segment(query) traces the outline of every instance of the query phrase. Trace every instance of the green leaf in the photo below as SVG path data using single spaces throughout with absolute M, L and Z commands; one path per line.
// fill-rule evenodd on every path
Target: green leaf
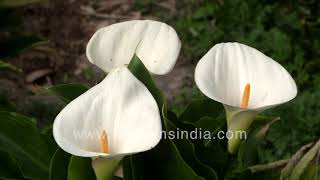
M 51 160 L 50 167 L 50 173 L 49 180 L 60 180 L 67 179 L 69 162 L 70 162 L 71 155 L 62 150 L 63 149 L 58 148 L 55 153 Z
M 82 157 L 72 156 L 68 167 L 68 174 L 67 179 L 70 180 L 94 180 L 96 179 L 93 168 L 91 166 L 91 159 Z
M 204 139 L 203 142 L 205 146 L 208 146 L 212 141 L 218 141 L 221 139 L 217 140 L 216 140 L 217 136 L 220 131 L 224 131 L 224 130 L 226 127 L 226 122 L 225 118 L 217 118 L 217 119 L 210 117 L 205 117 L 207 116 L 203 117 L 198 121 L 194 123 L 192 123 L 192 125 L 199 129 L 200 129 L 205 132 L 206 131 L 210 131 L 212 138 L 210 139 Z M 227 141 L 224 142 L 227 143 Z
M 219 130 L 225 125 L 226 121 L 225 119 L 217 119 L 210 117 L 205 116 L 205 117 L 200 118 L 199 120 L 192 124 L 197 128 L 201 128 L 203 130 L 213 132 L 211 133 L 216 134 L 215 132 Z
M 0 150 L 2 151 L 9 152 L 19 165 L 24 176 L 24 177 L 34 179 L 47 179 L 49 174 L 49 168 L 50 158 L 48 155 L 48 151 L 46 143 L 43 140 L 40 133 L 39 133 L 34 120 L 24 116 L 15 113 L 9 112 L 0 112 Z
M 224 109 L 221 103 L 219 103 L 210 99 L 206 98 L 207 99 L 202 99 L 193 101 L 190 103 L 179 117 L 179 121 L 184 122 L 188 122 L 193 123 L 198 121 L 203 117 L 207 116 L 208 117 L 212 117 L 216 119 L 225 117 L 224 116 Z
M 174 139 L 173 141 L 175 145 L 176 145 L 178 149 L 180 154 L 185 162 L 194 170 L 196 174 L 206 179 L 215 180 L 215 179 L 218 180 L 218 177 L 215 171 L 210 167 L 202 163 L 196 156 L 195 152 L 195 148 L 193 144 L 190 140 L 186 139 Z M 167 119 L 166 118 L 166 122 L 168 129 L 168 130 L 175 131 L 177 131 L 177 127 L 175 127 L 173 123 L 172 123 Z
M 199 99 L 191 102 L 180 116 L 178 121 L 171 118 L 176 126 L 181 129 L 186 130 L 190 132 L 196 130 L 196 127 L 199 131 L 201 127 L 201 132 L 210 131 L 211 135 L 211 139 L 195 140 L 192 141 L 194 144 L 196 156 L 201 162 L 206 164 L 215 170 L 220 177 L 222 177 L 226 169 L 229 162 L 229 156 L 226 151 L 227 147 L 227 143 L 226 139 L 218 139 L 216 134 L 220 131 L 226 131 L 226 123 L 223 106 L 219 103 L 209 99 Z M 168 113 L 168 116 L 172 116 L 172 113 Z
M 134 55 L 128 66 L 128 68 L 134 76 L 142 82 L 148 89 L 151 93 L 155 99 L 157 103 L 160 110 L 161 112 L 161 109 L 166 102 L 164 97 L 160 90 L 157 88 L 155 83 L 154 82 L 152 77 L 149 72 L 144 65 L 140 59 L 135 55 Z
M 130 156 L 125 158 L 123 166 L 124 166 L 124 172 L 126 180 L 144 180 L 155 179 L 164 180 L 162 179 L 171 180 L 181 179 L 188 180 L 203 180 L 203 178 L 198 176 L 191 168 L 183 159 L 174 143 L 168 139 L 163 139 L 156 147 L 146 152 Z
M 241 143 L 238 153 L 238 158 L 240 162 L 240 166 L 243 168 L 253 165 L 257 163 L 258 163 L 259 158 L 258 153 L 258 149 L 261 142 L 271 125 L 272 124 L 277 121 L 281 119 L 279 118 L 274 118 L 258 117 L 253 123 L 249 131 L 249 133 L 247 139 Z
M 60 85 L 52 86 L 46 89 L 49 93 L 57 96 L 63 100 L 64 102 L 68 103 L 82 94 L 88 90 L 88 88 L 83 85 L 79 84 L 62 84 Z
M 143 155 L 135 154 L 137 155 L 133 155 L 125 156 L 123 159 L 122 164 L 123 170 L 124 180 L 141 180 L 145 179 L 144 166 L 144 159 Z
M 15 159 L 8 153 L 3 151 L 0 151 L 0 163 L 1 161 L 0 168 L 0 179 L 21 179 L 23 176 L 19 166 Z
M 310 163 L 319 152 L 320 148 L 320 140 L 318 140 L 318 142 L 305 154 L 295 167 L 292 172 L 289 179 L 292 180 L 299 180 L 303 173 L 306 169 Z
M 48 149 L 48 155 L 52 158 L 53 155 L 55 154 L 58 147 L 58 146 L 55 141 L 53 135 L 53 129 L 52 131 L 53 124 L 51 124 L 47 127 L 45 127 L 41 129 L 41 135 L 45 142 L 46 142 Z
M 0 0 L 0 8 L 13 8 L 21 6 L 23 6 L 34 3 L 39 2 L 44 0 Z
M 226 120 L 224 119 L 215 119 L 211 117 L 203 117 L 198 121 L 194 123 L 195 127 L 200 127 L 205 131 L 210 131 L 212 137 L 208 140 L 204 139 L 203 141 L 193 141 L 194 145 L 195 143 L 196 155 L 200 161 L 204 163 L 209 165 L 211 167 L 218 173 L 219 177 L 223 177 L 224 173 L 226 170 L 229 163 L 231 163 L 230 155 L 227 152 L 227 140 L 226 138 L 222 139 L 218 138 L 218 133 L 222 132 L 226 132 Z
M 22 72 L 22 70 L 13 65 L 9 63 L 3 62 L 5 61 L 0 60 L 0 70 L 9 70 L 18 72 Z
M 200 131 L 200 127 L 203 134 L 206 131 L 210 131 L 211 139 L 192 140 L 195 150 L 196 158 L 198 158 L 200 162 L 205 164 L 215 170 L 215 172 L 222 178 L 229 162 L 229 154 L 225 151 L 227 151 L 227 140 L 217 138 L 217 133 L 221 131 L 226 131 L 226 121 L 224 117 L 223 108 L 221 104 L 208 99 L 204 99 L 191 102 L 186 109 L 180 116 L 180 120 L 175 120 L 173 113 L 168 112 L 168 116 L 174 123 L 179 129 L 186 130 L 190 132 L 197 130 Z M 207 113 L 204 109 L 209 109 Z M 214 108 L 205 108 L 209 106 Z M 217 118 L 214 117 L 217 116 Z
M 15 36 L 15 37 L 5 41 L 1 42 L 0 43 L 0 59 L 2 59 L 14 56 L 30 48 L 41 45 L 47 43 L 47 40 L 34 36 Z

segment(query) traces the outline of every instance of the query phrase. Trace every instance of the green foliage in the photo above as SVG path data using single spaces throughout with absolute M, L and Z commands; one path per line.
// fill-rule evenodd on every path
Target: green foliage
M 188 8 L 179 8 L 177 18 L 173 20 L 178 21 L 176 27 L 178 32 L 184 43 L 183 51 L 190 60 L 197 61 L 216 43 L 231 41 L 235 41 L 243 43 L 258 49 L 270 56 L 285 66 L 294 77 L 302 89 L 311 89 L 315 86 L 319 76 L 319 71 L 315 71 L 320 67 L 319 54 L 318 50 L 320 46 L 319 39 L 313 37 L 319 37 L 319 31 L 317 30 L 320 24 L 318 10 L 320 3 L 316 1 L 288 1 L 284 2 L 274 1 L 262 1 L 256 0 L 244 1 L 238 0 L 210 1 L 196 2 L 188 0 L 184 0 L 176 5 Z
M 314 88 L 318 79 L 320 73 L 315 70 L 320 68 L 319 53 L 320 42 L 318 38 L 313 38 L 319 36 L 319 32 L 317 28 L 320 24 L 318 10 L 320 3 L 316 1 L 301 2 L 297 1 L 280 2 L 276 1 L 264 1 L 252 0 L 248 1 L 232 0 L 224 1 L 205 1 L 201 3 L 193 3 L 189 1 L 182 1 L 181 6 L 189 4 L 187 9 L 182 7 L 183 11 L 179 11 L 177 27 L 179 33 L 186 44 L 183 49 L 190 59 L 197 61 L 201 57 L 216 43 L 231 41 L 235 41 L 243 43 L 258 49 L 270 56 L 285 66 L 294 77 L 302 89 Z
M 0 151 L 0 159 L 2 163 L 0 165 L 0 179 L 13 179 L 19 177 L 23 177 L 23 176 L 19 168 L 19 166 L 16 160 L 8 153 L 4 151 Z
M 312 160 L 319 154 L 320 148 L 320 140 L 303 156 L 299 162 L 292 171 L 290 178 L 290 180 L 299 180 Z
M 275 122 L 279 120 L 279 118 L 274 118 L 276 119 L 270 118 L 264 118 L 258 117 L 253 123 L 251 126 L 251 129 L 249 129 L 249 133 L 247 139 L 241 145 L 238 152 L 239 153 L 238 157 L 239 157 L 240 166 L 242 167 L 246 167 L 254 165 L 259 162 L 259 156 L 258 151 L 260 147 L 260 145 L 271 125 Z
M 93 180 L 95 179 L 95 175 L 92 167 L 91 166 L 91 159 L 89 158 L 80 157 L 72 156 L 69 163 L 68 170 L 68 174 L 67 179 L 70 180 Z
M 49 180 L 57 180 L 66 179 L 68 172 L 69 160 L 70 162 L 71 155 L 63 151 L 62 149 L 58 148 L 53 156 L 51 160 L 50 167 L 50 173 Z
M 4 112 L 0 112 L 0 150 L 9 154 L 17 163 L 18 167 L 25 178 L 36 179 L 44 179 L 48 177 L 49 171 L 49 167 L 50 159 L 48 151 L 47 145 L 38 130 L 36 126 L 35 120 L 15 113 L 2 111 Z
M 286 67 L 298 83 L 300 90 L 309 89 L 313 89 L 319 81 L 319 71 L 315 70 L 320 68 L 319 54 L 318 50 L 320 47 L 319 39 L 313 37 L 319 37 L 319 32 L 317 27 L 320 25 L 318 7 L 319 9 L 320 3 L 316 1 L 310 1 L 306 2 L 300 1 L 289 1 L 285 2 L 252 0 L 248 1 L 235 0 L 217 1 L 211 1 L 195 2 L 187 0 L 177 4 L 180 7 L 186 6 L 189 8 L 179 8 L 177 18 L 173 20 L 178 21 L 176 27 L 178 32 L 184 43 L 183 52 L 187 54 L 187 58 L 196 62 L 216 43 L 231 41 L 235 41 L 243 43 L 258 49 L 270 56 Z
M 215 180 L 213 179 L 218 179 L 217 173 L 209 166 L 201 162 L 197 156 L 196 153 L 195 145 L 188 139 L 173 139 L 173 141 L 176 145 L 182 157 L 186 162 L 189 166 L 193 168 L 195 172 L 206 179 L 210 179 Z M 168 119 L 166 119 L 168 128 L 172 131 L 175 131 L 179 128 L 170 121 L 177 122 L 179 121 L 178 118 L 171 111 L 170 114 L 171 121 Z M 182 128 L 181 125 L 180 128 Z
M 151 75 L 150 75 L 148 71 L 144 65 L 139 58 L 135 55 L 134 55 L 128 66 L 128 68 L 132 73 L 135 76 L 145 85 L 154 97 L 157 102 L 158 106 L 161 112 L 161 108 L 166 105 L 165 99 L 162 93 L 156 86 Z
M 318 100 L 320 97 L 320 91 L 312 93 L 308 91 L 297 96 L 293 101 L 275 108 L 267 111 L 265 114 L 274 116 L 278 116 L 282 119 L 273 125 L 266 137 L 266 141 L 263 142 L 264 150 L 260 152 L 262 160 L 268 162 L 283 158 L 288 158 L 303 145 L 313 141 L 320 137 L 320 115 L 319 111 L 320 107 L 320 104 Z

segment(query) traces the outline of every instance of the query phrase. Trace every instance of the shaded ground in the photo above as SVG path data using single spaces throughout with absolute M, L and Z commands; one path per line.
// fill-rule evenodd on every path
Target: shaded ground
M 16 104 L 19 111 L 39 118 L 52 120 L 63 104 L 54 97 L 36 93 L 36 85 L 45 86 L 49 86 L 54 84 L 69 83 L 73 82 L 82 83 L 90 87 L 101 81 L 105 75 L 100 69 L 89 63 L 86 57 L 85 52 L 86 44 L 93 33 L 99 28 L 111 24 L 122 21 L 134 19 L 158 19 L 147 15 L 148 7 L 146 7 L 146 12 L 142 13 L 134 10 L 132 1 L 128 0 L 108 1 L 98 1 L 90 2 L 82 0 L 56 0 L 50 2 L 38 4 L 26 7 L 20 10 L 24 20 L 24 30 L 28 33 L 38 35 L 48 39 L 48 44 L 43 46 L 38 47 L 10 61 L 10 62 L 23 70 L 23 73 L 9 72 L 0 72 L 0 93 L 5 95 Z M 179 60 L 174 71 L 165 76 L 159 76 L 155 77 L 158 84 L 165 93 L 171 102 L 185 84 L 185 82 L 192 82 L 193 66 L 183 63 Z M 157 4 L 162 8 L 170 13 L 175 12 L 175 5 L 173 0 Z

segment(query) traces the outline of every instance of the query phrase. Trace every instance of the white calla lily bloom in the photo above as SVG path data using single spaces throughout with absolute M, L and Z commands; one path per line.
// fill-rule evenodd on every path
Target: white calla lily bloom
M 71 102 L 59 113 L 54 122 L 53 127 L 53 132 L 54 138 L 57 143 L 64 151 L 77 156 L 93 158 L 93 166 L 97 174 L 105 174 L 105 164 L 114 164 L 112 168 L 109 169 L 110 175 L 123 156 L 149 150 L 157 145 L 161 138 L 161 132 L 162 130 L 159 109 L 155 100 L 146 87 L 125 67 L 121 67 L 111 71 L 103 81 L 90 89 Z M 105 163 L 102 159 L 109 159 L 109 162 Z M 96 175 L 102 177 L 105 175 Z M 97 159 L 96 164 L 94 159 Z
M 228 130 L 233 132 L 233 138 L 228 140 L 228 148 L 229 152 L 234 153 L 237 149 L 241 141 L 239 137 L 235 137 L 237 131 L 246 131 L 250 126 L 253 120 L 258 113 L 291 100 L 297 95 L 297 88 L 295 82 L 288 72 L 278 63 L 257 50 L 246 45 L 238 43 L 220 43 L 211 48 L 207 53 L 198 63 L 195 70 L 195 81 L 199 89 L 208 97 L 223 104 L 226 110 Z
M 161 22 L 148 20 L 133 20 L 115 24 L 99 29 L 91 38 L 87 46 L 86 53 L 89 61 L 96 65 L 103 70 L 107 72 L 124 64 L 128 64 L 135 53 L 139 57 L 149 71 L 154 74 L 161 75 L 169 73 L 173 68 L 176 63 L 181 45 L 180 41 L 176 32 L 171 26 Z

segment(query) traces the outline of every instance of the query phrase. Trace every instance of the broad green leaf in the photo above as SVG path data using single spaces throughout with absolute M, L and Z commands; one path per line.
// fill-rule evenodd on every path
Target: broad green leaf
M 199 120 L 199 121 L 194 124 L 196 125 L 200 125 L 204 130 L 208 130 L 203 126 L 206 124 L 211 121 L 214 122 L 220 121 L 222 122 L 216 124 L 216 126 L 212 126 L 216 123 L 208 124 L 208 128 L 211 133 L 212 137 L 208 140 L 198 141 L 192 141 L 195 145 L 196 155 L 199 159 L 202 162 L 208 165 L 214 169 L 216 171 L 220 178 L 223 177 L 224 173 L 228 167 L 228 165 L 231 161 L 230 156 L 227 151 L 227 139 L 225 138 L 222 139 L 218 138 L 218 133 L 222 132 L 226 132 L 226 121 L 223 119 L 218 120 L 213 118 L 208 117 L 204 117 Z
M 162 180 L 174 180 L 178 179 L 191 180 L 203 180 L 204 178 L 199 177 L 191 168 L 182 158 L 176 146 L 171 140 L 167 139 L 163 139 L 156 147 L 146 152 L 134 155 L 130 157 L 126 157 L 123 164 L 124 168 L 125 180 L 147 180 L 151 179 Z
M 217 174 L 221 177 L 223 177 L 224 172 L 226 169 L 229 162 L 229 156 L 227 152 L 227 143 L 226 139 L 221 139 L 217 138 L 217 133 L 221 131 L 226 131 L 226 120 L 221 113 L 217 119 L 210 117 L 211 116 L 200 109 L 196 110 L 197 108 L 192 108 L 196 105 L 193 104 L 206 104 L 206 100 L 198 100 L 194 102 L 196 103 L 191 103 L 188 108 L 190 111 L 186 111 L 183 113 L 191 113 L 191 111 L 195 110 L 194 112 L 197 113 L 197 112 L 203 115 L 203 117 L 198 116 L 198 117 L 194 119 L 201 118 L 194 122 L 192 119 L 187 120 L 188 116 L 186 115 L 184 119 L 188 121 L 183 121 L 175 120 L 176 118 L 174 115 L 174 113 L 168 112 L 168 117 L 173 120 L 174 124 L 180 129 L 189 131 L 189 133 L 196 130 L 200 132 L 200 130 L 203 134 L 207 131 L 210 131 L 211 139 L 203 139 L 191 140 L 194 145 L 195 151 L 195 157 L 202 163 L 209 165 L 210 168 L 214 169 Z M 214 113 L 210 114 L 213 116 Z
M 47 179 L 49 174 L 49 168 L 50 160 L 46 143 L 43 140 L 36 126 L 35 121 L 29 118 L 15 113 L 2 111 L 4 112 L 0 112 L 0 150 L 2 151 L 9 152 L 19 165 L 23 174 L 25 178 L 36 179 Z
M 304 155 L 295 167 L 292 172 L 289 179 L 292 180 L 299 180 L 302 175 L 310 163 L 315 157 L 319 152 L 320 150 L 320 140 L 318 140 L 316 144 Z
M 193 123 L 198 121 L 203 117 L 207 116 L 208 117 L 219 118 L 223 118 L 224 116 L 224 110 L 223 106 L 219 103 L 210 99 L 199 99 L 201 100 L 196 100 L 191 102 L 186 108 L 183 112 L 179 117 L 179 121 Z
M 254 164 L 258 163 L 259 159 L 258 153 L 259 147 L 267 132 L 272 124 L 277 121 L 281 119 L 279 118 L 274 118 L 258 117 L 253 123 L 249 130 L 248 132 L 247 130 L 247 139 L 241 143 L 238 153 L 238 157 L 240 164 L 238 165 L 244 168 L 254 165 Z
M 198 121 L 194 123 L 192 123 L 195 128 L 201 129 L 203 132 L 207 131 L 211 132 L 211 134 L 212 138 L 208 140 L 209 139 L 204 139 L 203 142 L 205 146 L 208 146 L 209 143 L 213 141 L 217 141 L 216 138 L 218 138 L 218 133 L 224 130 L 226 125 L 226 121 L 225 118 L 218 118 L 206 117 L 207 116 L 203 117 Z
M 3 61 L 1 59 L 0 61 L 0 71 L 3 70 L 9 70 L 18 72 L 22 72 L 22 70 L 11 64 Z
M 128 66 L 128 68 L 136 78 L 137 78 L 146 86 L 153 96 L 157 102 L 158 106 L 161 112 L 161 109 L 166 102 L 164 97 L 160 90 L 157 88 L 154 82 L 152 77 L 140 59 L 135 55 L 134 55 L 130 62 Z
M 192 142 L 188 139 L 173 139 L 174 144 L 176 145 L 178 149 L 180 154 L 185 162 L 194 170 L 196 174 L 206 179 L 214 180 L 218 180 L 218 177 L 216 173 L 213 169 L 199 161 L 199 160 L 196 156 L 195 152 L 195 148 Z M 166 123 L 169 131 L 177 131 L 177 127 L 175 127 L 173 123 L 170 122 L 170 120 L 166 119 Z
M 19 166 L 15 159 L 8 153 L 3 151 L 0 151 L 0 179 L 21 179 L 23 176 Z
M 55 153 L 51 160 L 50 167 L 50 173 L 49 180 L 63 180 L 67 179 L 69 162 L 70 162 L 71 155 L 62 150 L 63 149 L 58 148 Z
M 122 163 L 123 170 L 124 180 L 141 180 L 145 179 L 144 165 L 144 161 L 146 158 L 142 155 L 145 153 L 140 153 L 142 154 L 138 154 L 127 156 L 124 157 Z
M 44 0 L 0 0 L 0 8 L 13 8 L 21 6 L 23 6 L 34 3 L 39 2 Z
M 96 179 L 93 168 L 91 166 L 91 159 L 82 157 L 72 156 L 68 167 L 68 174 L 67 179 L 70 180 L 94 180 Z
M 4 59 L 5 58 L 14 56 L 30 48 L 47 43 L 47 40 L 34 36 L 15 36 L 15 37 L 10 39 L 6 41 L 0 42 L 0 59 Z M 0 2 L 1 4 L 1 0 L 0 0 Z
M 201 139 L 191 140 L 194 145 L 195 151 L 195 158 L 199 159 L 200 162 L 204 164 L 209 165 L 210 168 L 214 169 L 217 174 L 221 177 L 223 177 L 224 172 L 226 169 L 229 162 L 229 156 L 227 152 L 227 143 L 226 139 L 221 139 L 217 138 L 217 133 L 221 131 L 226 131 L 226 119 L 222 118 L 222 114 L 216 119 L 212 117 L 206 116 L 207 114 L 200 109 L 196 112 L 198 112 L 203 115 L 205 115 L 196 121 L 188 120 L 186 115 L 185 118 L 189 121 L 177 121 L 175 116 L 173 112 L 168 112 L 168 116 L 174 123 L 178 128 L 185 131 L 186 129 L 190 133 L 197 130 L 199 132 L 201 131 L 202 135 L 208 131 L 209 131 L 212 139 Z M 208 100 L 199 100 L 194 104 L 207 104 L 204 102 Z M 188 108 L 190 110 L 195 108 Z M 191 107 L 194 105 L 189 105 Z M 216 113 L 212 113 L 212 115 Z M 186 113 L 187 111 L 183 112 Z
M 79 96 L 88 90 L 88 88 L 83 85 L 79 84 L 62 84 L 60 85 L 52 86 L 48 88 L 47 87 L 48 92 L 59 97 L 60 98 L 65 102 L 67 103 L 71 101 Z
M 49 126 L 42 129 L 41 130 L 41 135 L 45 142 L 46 142 L 48 149 L 48 154 L 52 159 L 52 155 L 53 156 L 55 152 L 56 154 L 56 148 L 57 150 L 58 146 L 55 141 L 53 135 L 52 126 L 53 126 L 52 124 L 50 125 Z
M 200 118 L 199 120 L 193 123 L 193 125 L 197 128 L 201 128 L 202 130 L 211 131 L 214 135 L 216 131 L 221 129 L 225 124 L 226 119 L 217 119 L 210 117 L 205 116 L 205 117 Z

